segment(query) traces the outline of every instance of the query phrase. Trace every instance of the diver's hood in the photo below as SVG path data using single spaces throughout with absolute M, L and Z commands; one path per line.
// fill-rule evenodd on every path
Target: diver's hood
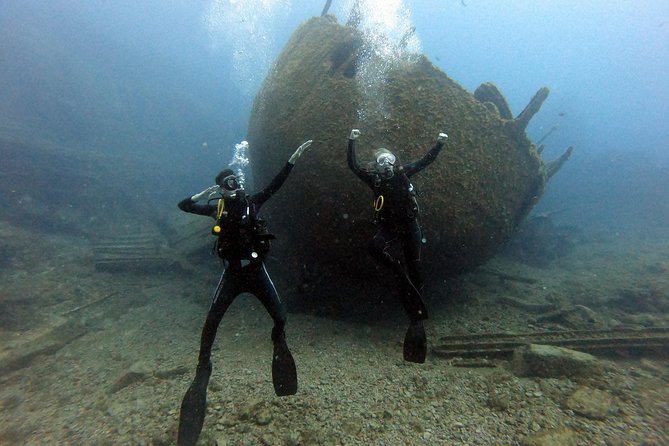
M 378 148 L 374 153 L 376 163 L 381 166 L 387 166 L 389 165 L 394 166 L 397 160 L 396 156 L 392 152 L 385 148 Z

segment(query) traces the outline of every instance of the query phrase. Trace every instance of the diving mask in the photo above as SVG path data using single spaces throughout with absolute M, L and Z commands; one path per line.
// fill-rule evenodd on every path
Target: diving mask
M 225 190 L 230 191 L 234 191 L 240 188 L 240 186 L 237 177 L 234 175 L 230 175 L 226 177 L 225 177 L 222 182 L 222 188 Z
M 237 192 L 243 190 L 243 188 L 240 184 L 236 175 L 229 175 L 222 180 L 221 185 L 223 196 L 227 198 L 234 198 L 237 196 Z
M 376 161 L 378 165 L 385 167 L 390 166 L 394 166 L 396 159 L 395 155 L 389 152 L 385 152 L 376 157 Z

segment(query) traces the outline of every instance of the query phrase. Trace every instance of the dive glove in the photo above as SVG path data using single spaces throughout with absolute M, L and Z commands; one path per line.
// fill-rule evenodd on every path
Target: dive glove
M 221 193 L 220 186 L 216 185 L 209 187 L 201 192 L 192 196 L 191 199 L 193 202 L 197 202 L 210 197 L 213 195 Z
M 297 160 L 308 147 L 312 144 L 313 140 L 308 140 L 298 147 L 291 157 L 290 157 L 288 161 L 289 163 L 294 165 Z

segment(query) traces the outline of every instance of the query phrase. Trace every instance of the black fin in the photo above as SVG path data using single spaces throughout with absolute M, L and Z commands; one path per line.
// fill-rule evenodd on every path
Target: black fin
M 208 367 L 198 367 L 196 373 L 196 377 L 187 391 L 181 405 L 177 445 L 181 446 L 193 446 L 196 444 L 203 425 L 206 409 L 206 400 L 208 383 L 211 372 L 211 365 Z
M 297 375 L 295 362 L 289 349 L 285 341 L 282 339 L 274 344 L 274 348 L 272 366 L 272 376 L 275 392 L 277 396 L 286 396 L 296 394 L 297 390 Z
M 426 359 L 427 345 L 426 336 L 422 320 L 418 320 L 411 323 L 406 333 L 403 348 L 403 356 L 406 361 L 418 363 L 424 363 Z

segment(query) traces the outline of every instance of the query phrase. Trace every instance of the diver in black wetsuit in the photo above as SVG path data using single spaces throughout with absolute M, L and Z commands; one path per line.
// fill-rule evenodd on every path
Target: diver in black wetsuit
M 252 195 L 246 194 L 237 177 L 230 169 L 223 170 L 216 176 L 216 184 L 195 195 L 184 199 L 178 205 L 180 209 L 186 212 L 213 217 L 217 221 L 211 232 L 217 236 L 216 251 L 227 265 L 217 286 L 211 306 L 202 330 L 200 350 L 195 378 L 185 395 L 181 405 L 178 438 L 178 445 L 195 445 L 204 421 L 207 388 L 212 369 L 210 357 L 218 326 L 224 314 L 235 298 L 243 292 L 252 293 L 260 300 L 274 321 L 271 338 L 273 343 L 272 375 L 275 392 L 278 396 L 294 395 L 297 391 L 297 377 L 295 363 L 286 343 L 284 329 L 286 318 L 286 310 L 265 268 L 263 260 L 269 249 L 270 240 L 275 238 L 266 231 L 265 222 L 257 216 L 260 208 L 284 183 L 297 160 L 311 144 L 311 139 L 302 144 L 294 153 L 280 172 L 265 189 Z M 207 198 L 207 204 L 197 203 Z
M 350 169 L 374 191 L 375 223 L 379 229 L 370 241 L 369 249 L 372 256 L 381 263 L 394 269 L 400 282 L 400 300 L 411 321 L 404 340 L 404 359 L 411 362 L 424 363 L 426 355 L 426 339 L 423 322 L 428 316 L 422 297 L 423 285 L 419 268 L 422 239 L 416 191 L 409 178 L 426 167 L 434 161 L 442 148 L 447 138 L 446 133 L 439 133 L 436 144 L 420 160 L 404 165 L 398 165 L 396 156 L 387 149 L 381 148 L 375 151 L 375 162 L 371 168 L 361 168 L 355 153 L 355 141 L 361 134 L 358 129 L 353 129 L 349 135 L 347 160 Z M 392 255 L 389 250 L 395 241 L 401 245 L 404 256 L 404 262 Z

